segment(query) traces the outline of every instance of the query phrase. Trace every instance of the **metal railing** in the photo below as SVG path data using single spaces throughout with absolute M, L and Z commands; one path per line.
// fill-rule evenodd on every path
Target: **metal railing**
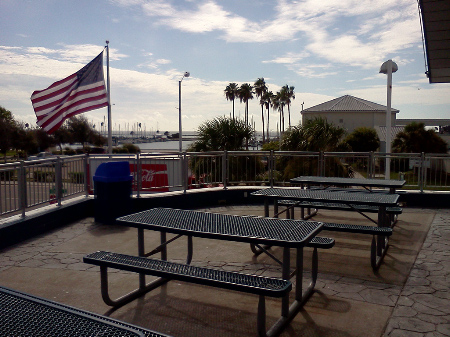
M 49 204 L 60 206 L 62 202 L 73 197 L 93 194 L 94 188 L 93 177 L 96 169 L 101 163 L 109 161 L 128 161 L 133 178 L 132 185 L 133 194 L 139 198 L 142 194 L 172 191 L 185 191 L 196 188 L 223 187 L 245 185 L 268 186 L 290 186 L 289 179 L 302 175 L 352 177 L 378 179 L 384 179 L 386 155 L 382 153 L 308 152 L 273 151 L 226 151 L 220 152 L 146 154 L 128 155 L 119 154 L 109 155 L 86 155 L 68 156 L 32 161 L 24 161 L 0 165 L 0 215 L 20 214 L 23 218 L 29 210 Z M 450 155 L 417 153 L 413 154 L 389 153 L 391 169 L 390 179 L 406 179 L 405 189 L 450 191 Z

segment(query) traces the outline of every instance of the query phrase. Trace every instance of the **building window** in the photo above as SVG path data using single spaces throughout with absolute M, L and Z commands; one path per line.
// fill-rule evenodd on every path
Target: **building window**
M 343 123 L 343 119 L 339 119 L 339 123 Z

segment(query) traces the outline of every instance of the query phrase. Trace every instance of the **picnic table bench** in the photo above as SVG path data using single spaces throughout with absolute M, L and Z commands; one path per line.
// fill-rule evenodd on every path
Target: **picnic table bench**
M 389 242 L 388 237 L 392 235 L 391 222 L 390 216 L 394 214 L 400 214 L 403 210 L 397 206 L 398 195 L 394 194 L 374 193 L 353 191 L 349 192 L 345 191 L 287 188 L 267 188 L 252 193 L 252 195 L 264 197 L 264 209 L 265 216 L 269 216 L 269 200 L 273 200 L 274 206 L 274 217 L 279 216 L 282 212 L 286 212 L 286 218 L 290 219 L 294 218 L 294 207 L 302 207 L 302 219 L 307 219 L 315 215 L 318 212 L 311 213 L 305 216 L 304 209 L 309 207 L 356 211 L 369 220 L 375 223 L 376 226 L 358 226 L 346 224 L 330 224 L 324 223 L 323 230 L 329 230 L 373 235 L 372 236 L 370 255 L 371 266 L 375 271 L 379 268 L 387 251 Z M 367 212 L 379 214 L 376 222 L 366 215 Z M 285 211 L 279 212 L 278 205 L 286 206 Z
M 95 336 L 116 337 L 168 337 L 168 335 L 163 334 L 104 316 L 89 312 L 15 290 L 0 286 L 0 336 L 9 336 L 13 337 L 24 336 L 29 336 L 76 337 Z
M 156 208 L 150 210 L 118 218 L 116 223 L 138 228 L 138 256 L 106 252 L 95 252 L 84 257 L 84 262 L 100 266 L 101 285 L 102 295 L 105 303 L 115 306 L 121 305 L 171 280 L 175 280 L 216 287 L 258 295 L 257 330 L 259 336 L 276 336 L 295 316 L 313 292 L 318 272 L 318 257 L 317 248 L 330 248 L 335 244 L 333 239 L 315 237 L 322 227 L 322 223 L 301 220 L 269 219 L 263 217 L 241 216 L 163 208 Z M 259 276 L 190 265 L 193 252 L 192 237 L 196 237 L 249 243 L 261 247 L 267 245 L 283 247 L 283 261 L 278 261 L 282 267 L 282 274 L 280 278 Z M 112 300 L 108 293 L 107 268 L 120 269 L 138 273 L 140 277 L 139 288 L 117 300 Z M 167 261 L 167 244 L 183 236 L 188 236 L 187 263 L 178 263 Z M 282 298 L 281 316 L 266 332 L 265 303 L 265 296 Z M 308 245 L 313 248 L 311 284 L 303 291 L 302 285 L 303 275 L 303 248 Z M 149 253 L 145 253 L 144 240 L 144 230 L 155 230 L 161 233 L 161 245 Z M 290 273 L 290 248 L 296 248 L 296 273 Z M 290 279 L 294 274 L 296 278 L 295 299 L 290 305 L 289 294 L 293 286 Z M 145 274 L 160 277 L 150 283 L 145 283 Z M 161 259 L 147 258 L 157 252 L 161 254 Z M 165 233 L 171 233 L 177 235 L 168 241 Z
M 390 193 L 395 193 L 396 189 L 400 188 L 405 185 L 406 181 L 404 180 L 382 179 L 351 178 L 335 177 L 304 176 L 300 176 L 295 178 L 290 179 L 291 184 L 309 187 L 319 185 L 324 187 L 322 188 L 327 188 L 331 186 L 337 186 L 346 187 L 355 186 L 362 187 L 370 192 L 372 187 L 383 188 L 388 188 Z

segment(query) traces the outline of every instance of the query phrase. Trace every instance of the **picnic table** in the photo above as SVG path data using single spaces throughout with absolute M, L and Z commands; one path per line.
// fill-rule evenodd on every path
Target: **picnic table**
M 161 337 L 168 336 L 146 329 L 104 316 L 89 312 L 15 290 L 0 286 L 0 336 L 48 336 L 61 337 L 90 336 L 145 337 Z
M 254 196 L 259 196 L 264 197 L 264 204 L 265 216 L 269 218 L 269 200 L 274 200 L 275 215 L 277 215 L 278 207 L 278 201 L 283 199 L 292 200 L 298 203 L 305 202 L 319 202 L 325 204 L 341 204 L 346 205 L 350 208 L 364 215 L 364 212 L 360 210 L 359 205 L 364 206 L 372 206 L 377 207 L 378 219 L 377 224 L 380 228 L 390 226 L 390 221 L 386 214 L 386 208 L 397 206 L 399 196 L 397 194 L 371 193 L 354 191 L 350 192 L 343 191 L 327 190 L 288 188 L 267 188 L 251 193 Z
M 269 218 L 269 203 L 272 199 L 274 206 L 274 217 L 279 216 L 278 206 L 281 201 L 286 207 L 285 211 L 287 218 L 294 218 L 293 211 L 294 207 L 300 206 L 302 210 L 301 218 L 304 219 L 314 216 L 317 212 L 311 213 L 305 217 L 304 208 L 312 207 L 355 211 L 377 225 L 378 227 L 330 223 L 324 223 L 324 230 L 359 233 L 372 235 L 371 251 L 370 256 L 371 265 L 374 270 L 378 269 L 383 260 L 388 248 L 388 238 L 392 233 L 391 224 L 393 224 L 391 215 L 401 213 L 401 208 L 397 206 L 399 196 L 396 194 L 360 192 L 355 190 L 347 191 L 316 189 L 282 188 L 267 188 L 251 193 L 254 196 L 259 196 L 264 198 L 264 215 Z M 368 212 L 377 212 L 377 220 L 374 220 L 366 214 Z
M 120 305 L 172 279 L 258 294 L 260 294 L 257 318 L 257 327 L 259 336 L 270 336 L 278 334 L 296 315 L 313 292 L 317 277 L 317 268 L 318 260 L 316 247 L 313 253 L 313 263 L 311 281 L 307 289 L 302 290 L 303 270 L 303 248 L 309 244 L 322 229 L 322 223 L 313 221 L 292 220 L 247 216 L 228 215 L 198 211 L 163 208 L 157 208 L 117 218 L 117 224 L 138 228 L 138 257 L 126 257 L 114 253 L 98 252 L 85 257 L 85 262 L 116 268 L 121 268 L 140 273 L 140 286 L 136 292 L 121 298 L 117 302 L 109 298 L 107 286 L 106 271 L 102 271 L 102 294 L 106 303 L 112 305 Z M 260 246 L 264 245 L 277 246 L 283 249 L 282 261 L 277 260 L 282 266 L 281 278 L 270 278 L 198 267 L 190 265 L 193 253 L 193 237 L 249 243 Z M 188 239 L 187 258 L 186 264 L 180 265 L 167 261 L 167 244 L 185 235 Z M 266 333 L 265 326 L 265 308 L 264 295 L 281 297 L 281 316 Z M 161 245 L 147 254 L 144 245 L 144 230 L 159 231 L 161 236 Z M 289 292 L 292 286 L 289 280 L 292 276 L 290 269 L 291 259 L 291 248 L 295 249 L 296 277 L 295 299 L 290 305 Z M 145 274 L 161 277 L 146 285 Z M 161 260 L 151 260 L 146 257 L 161 252 Z M 325 245 L 331 248 L 335 241 L 329 238 Z M 167 233 L 176 235 L 167 241 Z M 276 258 L 269 253 L 272 258 Z M 136 263 L 132 262 L 139 259 Z
M 328 177 L 308 176 L 301 176 L 291 179 L 290 182 L 292 184 L 298 184 L 302 186 L 312 187 L 310 185 L 321 185 L 327 188 L 330 186 L 340 186 L 342 187 L 357 186 L 365 188 L 367 190 L 371 191 L 370 187 L 388 188 L 390 193 L 395 193 L 396 189 L 398 189 L 405 185 L 406 181 L 404 180 L 371 179 L 361 178 Z

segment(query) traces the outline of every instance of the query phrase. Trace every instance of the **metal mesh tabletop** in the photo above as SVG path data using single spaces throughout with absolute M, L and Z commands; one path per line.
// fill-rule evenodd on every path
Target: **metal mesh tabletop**
M 6 288 L 0 287 L 0 336 L 53 336 L 51 337 L 97 336 L 110 337 L 161 336 L 157 334 L 145 334 L 121 324 L 121 322 L 108 319 L 103 319 L 99 316 L 73 308 L 11 290 Z
M 290 247 L 295 247 L 304 245 L 318 233 L 322 227 L 322 223 L 313 221 L 293 220 L 244 216 L 229 215 L 165 208 L 156 208 L 150 210 L 118 218 L 117 222 L 133 227 L 163 231 L 179 234 L 190 235 L 208 238 L 255 243 L 259 243 Z
M 290 182 L 296 184 L 304 183 L 315 184 L 322 184 L 340 186 L 358 186 L 375 187 L 398 188 L 402 187 L 406 183 L 405 180 L 388 180 L 376 179 L 354 178 L 326 177 L 307 176 L 302 176 L 291 179 Z
M 303 201 L 318 201 L 330 203 L 361 204 L 379 206 L 396 206 L 398 201 L 399 196 L 395 194 L 368 193 L 364 192 L 356 192 L 350 193 L 337 191 L 319 190 L 288 188 L 269 188 L 250 193 L 255 196 L 262 196 L 276 198 L 291 199 Z

